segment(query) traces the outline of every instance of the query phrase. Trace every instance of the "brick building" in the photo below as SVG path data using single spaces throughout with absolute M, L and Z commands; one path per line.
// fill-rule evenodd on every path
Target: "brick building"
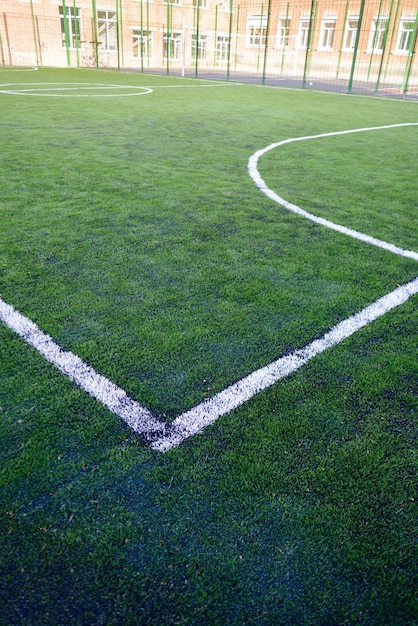
M 418 68 L 415 53 L 417 44 L 418 0 L 300 0 L 287 2 L 283 0 L 174 0 L 167 2 L 159 0 L 3 0 L 0 16 L 0 60 L 3 65 L 26 66 L 83 66 L 112 67 L 202 75 L 209 72 L 219 76 L 239 74 L 267 77 L 295 77 L 386 82 L 400 89 L 405 85 L 418 87 Z

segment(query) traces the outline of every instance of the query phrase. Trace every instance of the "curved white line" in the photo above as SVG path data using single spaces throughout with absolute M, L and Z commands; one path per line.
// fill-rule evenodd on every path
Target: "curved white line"
M 64 351 L 51 337 L 43 333 L 34 322 L 24 316 L 0 298 L 0 319 L 80 387 L 102 403 L 122 419 L 135 431 L 143 437 L 153 449 L 163 452 L 177 446 L 189 437 L 200 432 L 219 418 L 237 408 L 254 396 L 300 368 L 317 355 L 334 346 L 418 293 L 418 278 L 399 287 L 335 326 L 320 338 L 252 373 L 188 411 L 180 415 L 169 425 L 153 416 L 150 411 L 129 397 L 126 392 L 98 373 L 71 352 Z M 304 137 L 279 142 L 255 153 L 250 160 L 249 170 L 258 187 L 265 193 L 287 208 L 323 225 L 405 256 L 418 260 L 418 255 L 391 245 L 339 226 L 325 220 L 320 220 L 296 206 L 286 202 L 269 189 L 258 174 L 257 163 L 260 156 L 274 147 L 295 141 L 308 139 Z M 315 138 L 366 131 L 372 128 L 322 134 L 309 137 Z M 415 124 L 398 124 L 375 129 L 390 128 Z
M 9 95 L 18 95 L 40 97 L 128 97 L 146 95 L 150 94 L 153 90 L 151 87 L 94 83 L 41 83 L 12 83 L 0 84 L 0 91 L 2 93 Z M 71 92 L 83 90 L 96 91 L 101 88 L 105 88 L 110 90 L 119 89 L 135 89 L 135 93 L 101 94 L 90 94 L 62 93 L 65 92 Z M 6 87 L 26 86 L 24 85 L 37 86 L 27 89 L 1 89 L 1 88 Z M 40 87 L 43 85 L 51 85 L 51 87 Z M 53 90 L 61 93 L 51 93 Z M 42 92 L 50 92 L 48 93 L 40 93 Z
M 258 162 L 261 156 L 276 148 L 290 143 L 335 136 L 371 131 L 388 129 L 409 126 L 417 126 L 418 123 L 402 123 L 375 127 L 363 128 L 340 131 L 287 139 L 270 145 L 256 152 L 250 157 L 248 165 L 248 170 L 251 177 L 258 188 L 267 196 L 288 210 L 328 228 L 386 250 L 398 255 L 410 258 L 418 261 L 418 253 L 414 251 L 406 250 L 393 244 L 378 239 L 314 215 L 308 212 L 296 205 L 286 200 L 270 189 L 261 176 L 258 170 Z

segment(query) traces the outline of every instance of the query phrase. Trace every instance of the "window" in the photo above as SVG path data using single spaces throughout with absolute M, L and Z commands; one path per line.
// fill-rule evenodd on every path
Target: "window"
M 192 36 L 192 59 L 200 59 L 205 60 L 207 57 L 207 35 L 200 35 L 198 41 L 196 36 L 194 33 Z M 197 46 L 197 51 L 196 49 Z
M 228 61 L 229 43 L 229 37 L 224 35 L 218 35 L 216 42 L 216 60 L 221 61 Z
M 319 45 L 319 49 L 326 50 L 332 50 L 333 46 L 334 37 L 336 24 L 336 18 L 323 18 L 320 36 Z
M 279 18 L 278 27 L 277 46 L 282 48 L 289 47 L 290 17 L 283 17 Z
M 258 47 L 266 45 L 267 23 L 267 17 L 259 16 L 253 16 L 248 18 L 247 25 L 247 46 Z
M 150 59 L 152 52 L 152 32 L 148 30 L 141 31 L 136 29 L 133 33 L 133 56 L 136 57 Z
M 192 4 L 196 9 L 197 7 L 204 8 L 208 8 L 209 6 L 209 1 L 207 0 L 193 0 Z
M 388 26 L 388 17 L 383 17 L 381 18 L 374 18 L 372 23 L 372 27 L 369 41 L 368 52 L 382 52 L 384 48 Z
M 172 32 L 170 33 L 164 32 L 164 58 L 175 59 L 180 59 L 182 50 L 182 32 Z
M 401 20 L 398 36 L 396 46 L 396 52 L 405 53 L 412 52 L 412 48 L 414 43 L 415 35 L 417 30 L 418 22 L 417 18 L 413 17 L 406 17 Z
M 222 0 L 222 2 L 218 5 L 217 5 L 221 11 L 227 11 L 225 12 L 233 13 L 233 10 L 231 10 L 231 6 L 234 4 L 231 5 L 231 1 L 233 3 L 233 0 Z
M 179 5 L 183 4 L 181 0 L 168 0 L 168 1 L 166 0 L 166 4 Z
M 310 25 L 310 18 L 301 18 L 299 26 L 298 39 L 298 48 L 307 48 L 308 42 L 309 33 Z
M 117 32 L 116 13 L 111 11 L 98 11 L 97 15 L 98 35 L 99 42 L 98 42 L 102 49 L 110 51 L 117 49 Z
M 62 46 L 72 48 L 80 48 L 80 26 L 81 28 L 79 9 L 72 7 L 65 7 L 61 6 L 59 9 L 61 26 L 62 40 Z
M 347 51 L 353 51 L 355 47 L 356 40 L 358 28 L 358 24 L 359 20 L 358 17 L 348 17 L 346 23 L 344 38 L 343 45 L 343 49 Z

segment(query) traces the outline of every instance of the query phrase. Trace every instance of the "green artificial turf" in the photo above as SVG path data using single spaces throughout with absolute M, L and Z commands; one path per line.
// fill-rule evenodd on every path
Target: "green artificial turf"
M 417 623 L 416 452 L 418 379 L 416 296 L 192 438 L 165 455 L 151 451 L 120 420 L 70 382 L 5 326 L 0 325 L 1 555 L 0 624 L 293 624 L 310 625 L 351 624 L 412 625 Z M 1 83 L 100 83 L 155 86 L 152 94 L 125 98 L 61 98 L 1 94 L 0 294 L 63 347 L 74 352 L 148 408 L 169 420 L 254 370 L 324 334 L 331 327 L 417 275 L 417 263 L 335 233 L 285 211 L 258 191 L 247 172 L 248 158 L 258 149 L 288 138 L 342 130 L 416 121 L 416 106 L 411 103 L 232 84 L 227 86 L 162 77 L 105 72 L 43 69 L 33 73 L 0 74 Z M 276 149 L 260 159 L 260 173 L 277 193 L 315 214 L 417 252 L 416 126 L 294 143 Z

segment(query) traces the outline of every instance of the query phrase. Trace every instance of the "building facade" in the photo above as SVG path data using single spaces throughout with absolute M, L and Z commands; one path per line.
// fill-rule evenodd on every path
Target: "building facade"
M 0 62 L 5 66 L 111 67 L 199 76 L 206 75 L 231 78 L 249 76 L 264 80 L 292 78 L 306 80 L 340 81 L 350 84 L 362 82 L 404 91 L 418 88 L 418 63 L 416 59 L 418 20 L 418 0 L 265 0 L 170 0 L 3 0 L 0 16 Z

